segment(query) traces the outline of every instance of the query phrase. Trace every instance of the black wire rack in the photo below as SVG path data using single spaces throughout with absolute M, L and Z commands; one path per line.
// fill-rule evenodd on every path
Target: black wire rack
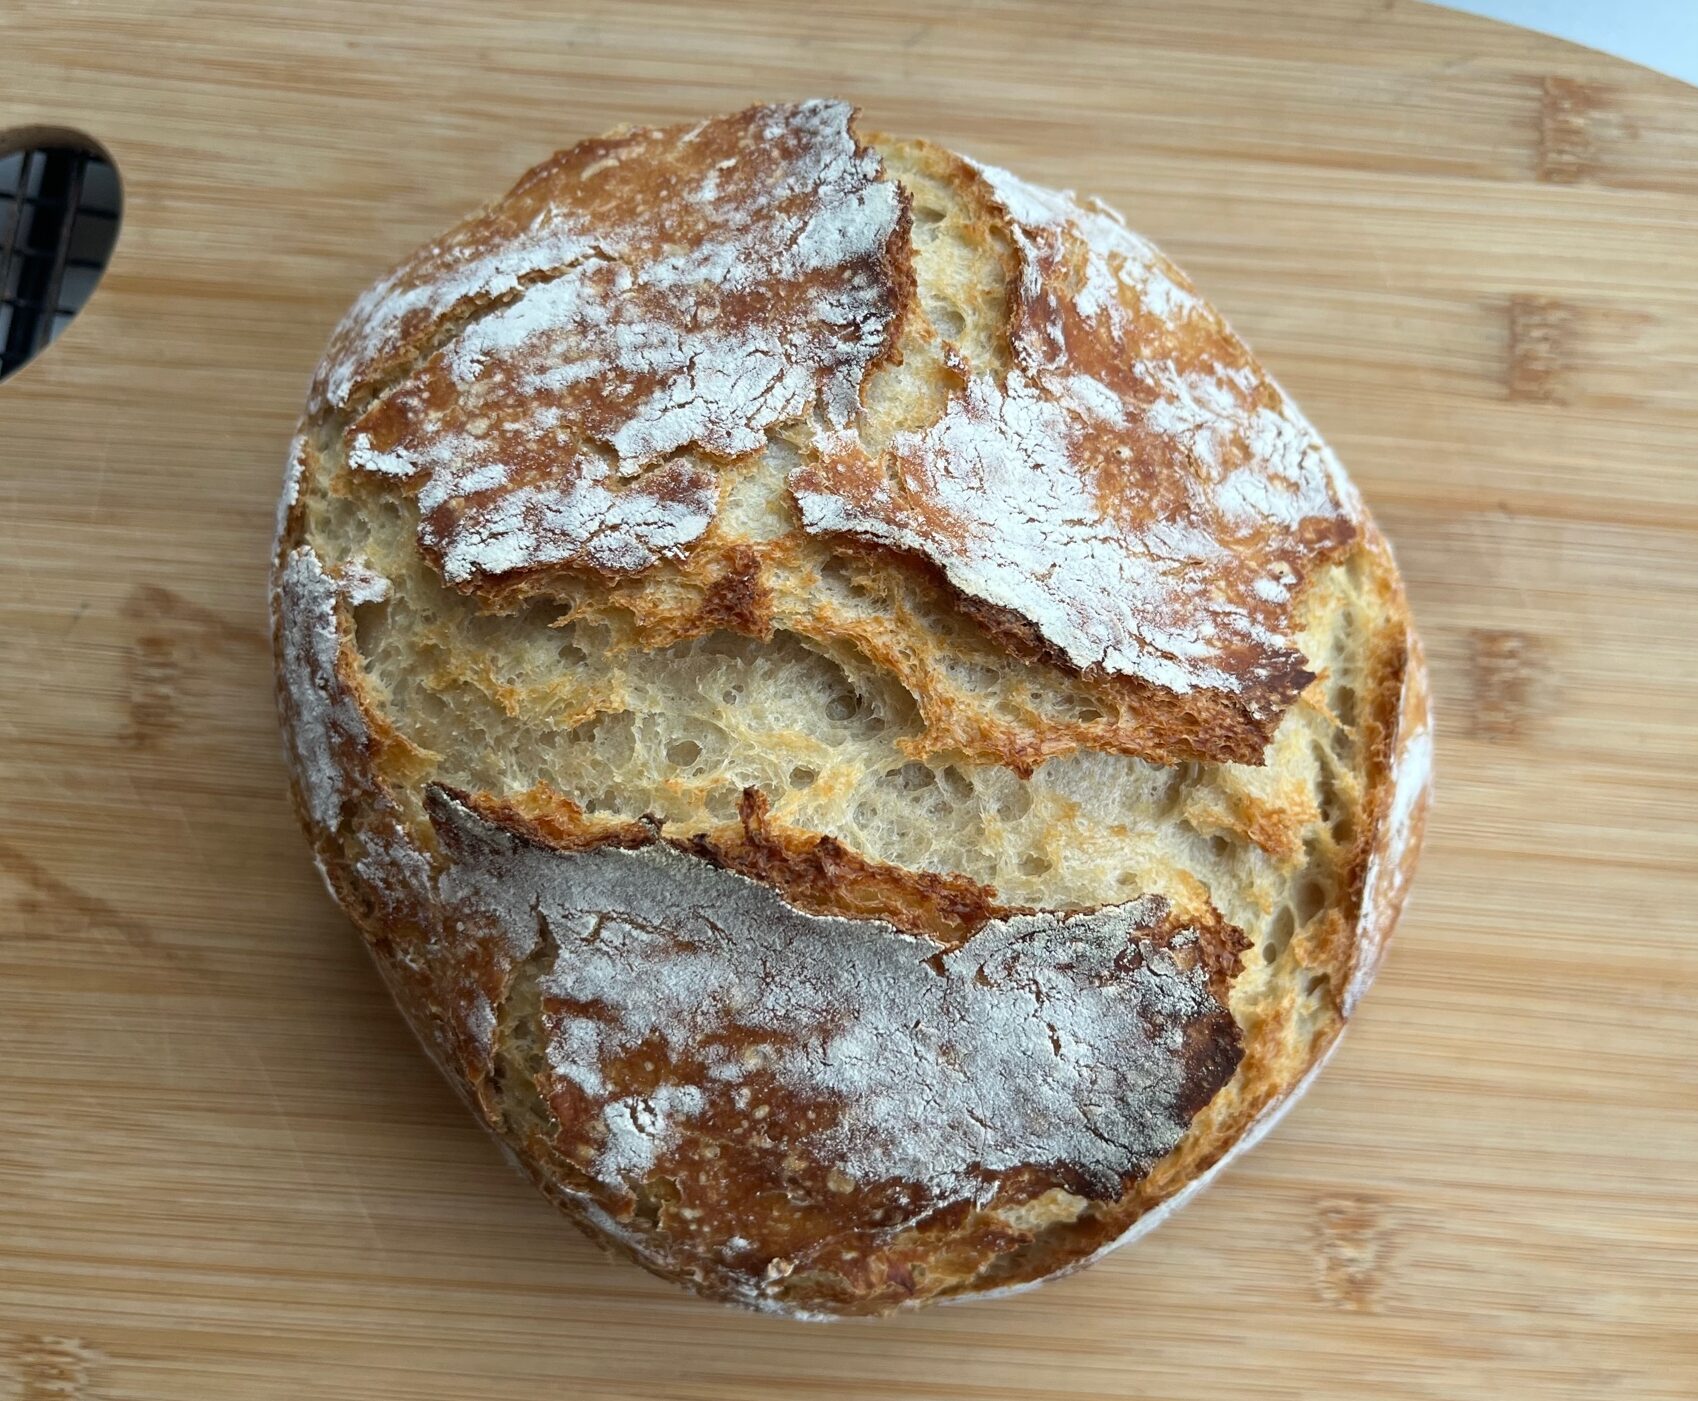
M 67 145 L 44 145 L 0 155 L 0 380 L 24 365 L 57 336 L 86 302 L 111 256 L 121 217 L 120 192 L 115 168 L 101 154 L 86 148 Z

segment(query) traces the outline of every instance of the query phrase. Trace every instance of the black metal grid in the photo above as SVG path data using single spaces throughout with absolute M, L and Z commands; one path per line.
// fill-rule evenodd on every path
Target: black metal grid
M 21 366 L 53 339 L 82 307 L 110 258 L 121 218 L 115 169 L 103 157 L 85 148 L 54 146 L 23 150 L 0 158 L 0 379 Z

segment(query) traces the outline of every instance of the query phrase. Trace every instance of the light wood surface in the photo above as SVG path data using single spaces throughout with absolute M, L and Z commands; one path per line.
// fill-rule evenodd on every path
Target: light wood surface
M 72 125 L 107 143 L 127 183 L 126 220 L 110 275 L 65 338 L 0 392 L 0 1401 L 76 1398 L 1044 1398 L 1687 1397 L 1698 1390 L 1698 90 L 1559 43 L 1399 0 L 1194 0 L 1188 4 L 638 4 L 170 5 L 0 3 L 0 125 Z M 1167 1228 L 1095 1269 L 1023 1298 L 860 1326 L 810 1327 L 718 1311 L 596 1254 L 508 1169 L 424 1061 L 313 873 L 285 801 L 263 618 L 264 570 L 284 447 L 320 344 L 345 303 L 386 265 L 555 147 L 624 119 L 659 121 L 814 91 L 852 96 L 880 129 L 921 132 L 1049 182 L 1103 193 L 1193 272 L 1338 447 L 1397 547 L 1434 663 L 1440 792 L 1412 910 L 1332 1071 L 1270 1139 Z

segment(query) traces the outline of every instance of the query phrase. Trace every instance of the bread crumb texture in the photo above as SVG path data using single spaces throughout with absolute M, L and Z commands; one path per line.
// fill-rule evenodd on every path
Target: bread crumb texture
M 1182 273 L 1111 213 L 920 142 L 862 138 L 843 103 L 758 106 L 685 128 L 622 130 L 566 150 L 373 286 L 334 333 L 288 463 L 273 584 L 280 702 L 301 813 L 328 883 L 362 930 L 399 1002 L 452 1080 L 545 1192 L 599 1240 L 700 1293 L 794 1316 L 854 1315 L 1026 1285 L 1092 1259 L 1261 1129 L 1329 1048 L 1368 981 L 1407 890 L 1431 780 L 1424 675 L 1391 556 L 1329 449 Z

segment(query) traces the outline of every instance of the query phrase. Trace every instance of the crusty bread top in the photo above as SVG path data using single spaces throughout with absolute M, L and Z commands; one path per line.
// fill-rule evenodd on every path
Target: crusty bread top
M 833 620 L 774 614 L 773 596 L 795 597 L 796 542 L 752 540 L 719 520 L 752 461 L 784 473 L 806 533 L 872 548 L 874 567 L 927 597 L 902 622 L 941 653 L 981 665 L 954 619 L 1000 652 L 1084 679 L 1096 701 L 1069 717 L 975 715 L 971 689 L 933 681 L 959 715 L 937 741 L 1025 767 L 1079 743 L 1153 757 L 1257 762 L 1284 712 L 1314 674 L 1292 639 L 1295 600 L 1311 570 L 1354 541 L 1360 509 L 1331 454 L 1229 328 L 1162 256 L 1110 214 L 918 143 L 884 143 L 885 156 L 944 189 L 956 241 L 997 274 L 994 297 L 938 252 L 929 255 L 931 300 L 916 296 L 916 259 L 926 259 L 904 187 L 854 134 L 845 104 L 759 107 L 685 128 L 637 130 L 581 143 L 530 172 L 505 199 L 414 256 L 358 302 L 338 331 L 314 389 L 317 408 L 349 417 L 345 453 L 353 469 L 404 482 L 417 501 L 419 546 L 449 584 L 496 599 L 538 594 L 629 609 L 650 623 L 653 642 L 729 625 L 763 637 L 776 625 L 819 637 Z M 676 601 L 686 580 L 701 587 L 693 609 Z
M 1330 1046 L 1371 974 L 1409 881 L 1429 779 L 1425 678 L 1391 555 L 1329 453 L 1182 274 L 1109 215 L 916 141 L 857 142 L 845 106 L 811 103 L 587 142 L 544 163 L 500 203 L 410 259 L 362 299 L 335 336 L 289 462 L 274 580 L 280 702 L 302 811 L 320 863 L 427 1045 L 532 1175 L 567 1210 L 648 1265 L 705 1293 L 789 1312 L 858 1313 L 1032 1282 L 1091 1258 L 1262 1128 Z

